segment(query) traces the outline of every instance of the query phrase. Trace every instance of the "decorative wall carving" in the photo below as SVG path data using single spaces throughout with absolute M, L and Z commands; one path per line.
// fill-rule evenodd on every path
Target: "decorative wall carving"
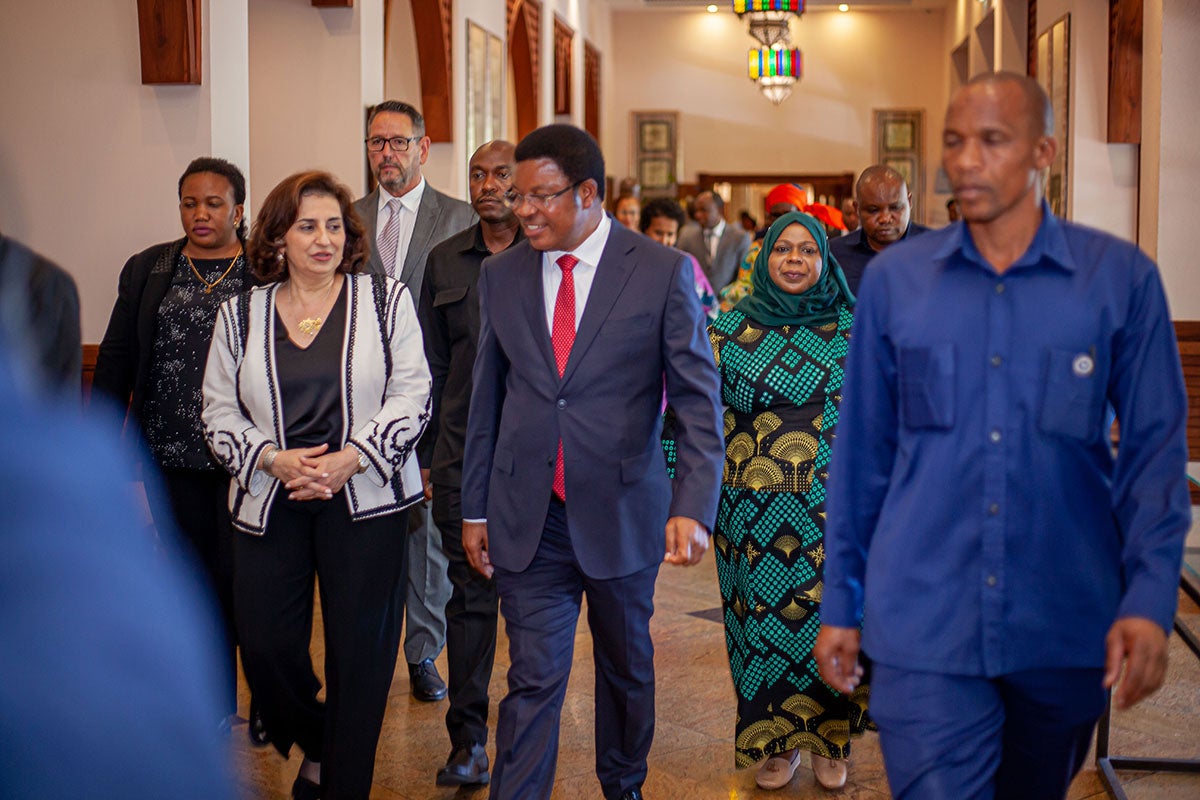
M 559 17 L 555 14 L 554 23 L 554 115 L 570 115 L 572 106 L 572 64 L 574 31 Z

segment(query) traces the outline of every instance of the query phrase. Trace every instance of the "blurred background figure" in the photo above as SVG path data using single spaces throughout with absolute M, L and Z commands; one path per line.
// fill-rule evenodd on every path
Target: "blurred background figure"
M 52 389 L 79 397 L 81 382 L 81 350 L 80 305 L 76 284 L 68 273 L 48 259 L 0 233 L 0 291 L 8 301 L 0 311 L 0 318 L 9 328 L 11 343 L 24 342 L 28 351 L 23 354 L 36 368 L 36 379 Z M 21 330 L 20 339 L 15 334 Z
M 22 393 L 28 383 L 0 332 L 0 435 L 11 454 L 0 467 L 6 500 L 0 506 L 0 646 L 0 794 L 9 799 L 92 798 L 99 800 L 222 800 L 235 797 L 226 745 L 215 721 L 228 701 L 212 632 L 217 623 L 204 590 L 175 559 L 164 558 L 134 501 L 135 461 L 111 432 L 116 425 L 80 419 L 77 401 Z M 158 535 L 172 541 L 175 532 L 168 521 Z
M 753 236 L 755 235 L 758 227 L 758 220 L 750 214 L 746 209 L 739 212 L 739 219 L 743 229 Z
M 679 232 L 686 220 L 686 216 L 682 208 L 676 201 L 664 198 L 650 200 L 642 209 L 638 227 L 640 231 L 664 246 L 675 248 Z M 685 251 L 680 251 L 688 258 L 692 265 L 696 291 L 706 316 L 710 320 L 715 319 L 720 310 L 712 287 L 695 257 Z
M 947 214 L 949 223 L 953 223 L 959 221 L 961 218 L 957 198 L 951 197 L 946 203 Z
M 736 278 L 737 271 L 751 244 L 751 237 L 740 225 L 734 226 L 727 223 L 724 216 L 725 206 L 724 199 L 715 192 L 708 191 L 698 194 L 695 203 L 695 218 L 698 225 L 689 225 L 679 232 L 678 247 L 696 257 L 714 289 L 719 291 Z
M 204 157 L 192 160 L 179 180 L 177 189 L 183 238 L 153 246 L 131 257 L 121 271 L 116 300 L 98 353 L 92 392 L 129 412 L 125 428 L 130 441 L 140 432 L 147 444 L 152 461 L 160 470 L 169 505 L 151 504 L 155 525 L 161 529 L 179 528 L 191 559 L 220 603 L 224 619 L 225 685 L 223 717 L 236 713 L 236 638 L 233 621 L 233 534 L 228 507 L 229 476 L 212 458 L 205 443 L 200 418 L 204 369 L 219 305 L 253 283 L 243 252 L 246 183 L 239 168 L 224 159 Z M 261 740 L 261 730 L 251 713 L 251 738 Z
M 325 172 L 302 172 L 285 179 L 264 199 L 248 249 L 251 268 L 265 286 L 223 304 L 205 371 L 203 420 L 210 449 L 235 479 L 228 500 L 238 532 L 234 541 L 236 616 L 246 678 L 260 705 L 268 738 L 285 758 L 296 743 L 305 756 L 292 788 L 294 799 L 369 797 L 377 744 L 397 658 L 403 621 L 407 509 L 424 498 L 414 447 L 428 420 L 430 384 L 415 307 L 408 286 L 384 275 L 362 275 L 369 245 L 348 190 Z M 308 646 L 312 635 L 314 582 L 319 579 L 325 649 L 325 701 L 321 703 Z
M 639 198 L 631 194 L 618 196 L 613 205 L 613 214 L 617 221 L 627 228 L 636 232 L 639 228 L 639 223 L 641 212 L 641 204 Z
M 818 631 L 823 572 L 824 499 L 832 441 L 836 434 L 843 368 L 853 317 L 853 301 L 836 260 L 830 255 L 823 223 L 808 215 L 791 211 L 772 223 L 753 268 L 753 292 L 715 322 L 709 332 L 721 378 L 726 450 L 720 503 L 713 540 L 725 618 L 727 645 L 738 710 L 734 761 L 739 768 L 761 763 L 755 780 L 762 789 L 778 789 L 790 782 L 804 750 L 809 751 L 818 783 L 829 789 L 840 788 L 846 781 L 851 736 L 860 735 L 866 724 L 866 683 L 849 696 L 833 691 L 820 680 L 812 650 Z
M 848 197 L 843 199 L 840 209 L 847 233 L 851 233 L 859 229 L 861 224 L 859 214 L 853 197 Z

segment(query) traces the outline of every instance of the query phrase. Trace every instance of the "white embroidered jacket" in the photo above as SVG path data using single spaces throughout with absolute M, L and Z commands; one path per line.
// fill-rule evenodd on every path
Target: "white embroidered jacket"
M 429 418 L 431 381 L 413 301 L 406 285 L 393 279 L 363 275 L 348 275 L 346 326 L 343 342 L 342 398 L 344 423 L 341 445 L 353 444 L 367 456 L 371 468 L 347 481 L 345 493 L 352 519 L 365 519 L 398 511 L 418 501 L 424 493 L 413 449 Z M 286 450 L 282 407 L 275 367 L 275 305 L 277 284 L 251 289 L 248 306 L 235 297 L 222 305 L 216 322 L 203 385 L 204 403 L 202 415 L 208 446 L 220 463 L 233 475 L 229 500 L 235 528 L 258 536 L 265 532 L 269 510 L 281 482 L 255 468 L 264 449 L 270 444 Z

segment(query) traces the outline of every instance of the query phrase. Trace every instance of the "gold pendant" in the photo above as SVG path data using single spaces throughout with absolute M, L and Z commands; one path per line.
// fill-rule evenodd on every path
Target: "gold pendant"
M 311 336 L 315 335 L 323 323 L 323 317 L 301 319 L 298 324 L 299 331 L 306 335 Z

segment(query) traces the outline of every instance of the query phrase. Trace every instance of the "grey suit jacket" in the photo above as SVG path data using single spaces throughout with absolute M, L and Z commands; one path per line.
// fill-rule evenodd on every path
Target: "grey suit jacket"
M 735 279 L 739 266 L 750 248 L 751 240 L 749 233 L 739 226 L 727 221 L 717 247 L 715 258 L 711 256 L 705 246 L 703 232 L 698 224 L 689 224 L 680 232 L 676 247 L 690 253 L 696 257 L 714 290 L 718 292 Z
M 414 299 L 420 297 L 427 257 L 433 247 L 453 235 L 473 225 L 479 219 L 469 204 L 451 197 L 435 189 L 427 181 L 421 200 L 408 250 L 404 258 L 400 275 L 394 276 L 410 287 Z M 367 264 L 369 272 L 382 274 L 386 272 L 375 245 L 379 197 L 379 188 L 355 202 L 354 207 L 365 225 L 371 247 Z

